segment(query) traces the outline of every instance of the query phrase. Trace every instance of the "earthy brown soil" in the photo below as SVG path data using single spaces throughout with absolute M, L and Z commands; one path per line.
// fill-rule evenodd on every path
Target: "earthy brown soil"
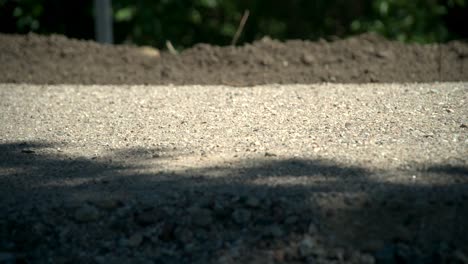
M 69 84 L 201 84 L 250 85 L 274 83 L 306 83 L 329 82 L 359 83 L 370 82 L 423 82 L 446 81 L 468 81 L 468 44 L 460 42 L 453 42 L 441 45 L 410 45 L 390 41 L 375 35 L 369 34 L 332 42 L 320 41 L 316 42 L 293 40 L 284 43 L 266 38 L 256 42 L 239 47 L 218 47 L 204 44 L 200 44 L 175 55 L 163 51 L 159 57 L 157 51 L 129 46 L 113 46 L 101 45 L 93 42 L 68 39 L 62 36 L 16 35 L 8 35 L 0 34 L 0 83 Z

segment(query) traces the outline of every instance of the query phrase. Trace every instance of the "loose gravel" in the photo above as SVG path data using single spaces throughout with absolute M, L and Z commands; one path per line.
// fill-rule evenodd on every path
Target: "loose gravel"
M 89 86 L 71 85 L 43 86 L 3 84 L 0 88 L 0 263 L 377 263 L 468 263 L 468 239 L 466 235 L 468 214 L 468 83 L 434 83 L 430 84 L 294 85 L 272 85 L 249 87 L 205 86 Z

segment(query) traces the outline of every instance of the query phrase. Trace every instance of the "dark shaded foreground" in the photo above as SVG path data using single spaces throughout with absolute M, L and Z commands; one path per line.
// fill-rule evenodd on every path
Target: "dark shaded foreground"
M 276 83 L 285 84 L 304 84 L 330 82 L 335 83 L 353 83 L 436 82 L 447 82 L 468 81 L 468 43 L 455 41 L 447 44 L 433 44 L 429 45 L 405 44 L 387 40 L 376 35 L 368 34 L 331 42 L 323 41 L 314 42 L 297 40 L 291 40 L 284 43 L 267 38 L 239 47 L 222 47 L 200 44 L 175 55 L 146 48 L 142 49 L 130 46 L 115 46 L 101 45 L 93 42 L 68 39 L 62 36 L 20 35 L 10 35 L 0 34 L 0 83 L 61 84 L 133 84 L 178 85 L 201 84 L 239 86 L 247 86 Z
M 112 263 L 116 261 L 128 263 L 465 263 L 468 254 L 466 228 L 468 222 L 467 167 L 444 164 L 419 164 L 409 171 L 397 171 L 392 174 L 418 175 L 424 179 L 424 175 L 436 175 L 456 184 L 434 186 L 420 182 L 416 184 L 398 184 L 385 181 L 386 171 L 371 171 L 361 167 L 343 167 L 329 160 L 277 159 L 270 157 L 249 162 L 249 166 L 242 165 L 210 167 L 176 172 L 147 173 L 145 168 L 124 161 L 144 159 L 148 150 L 132 149 L 116 151 L 112 157 L 74 158 L 61 154 L 51 155 L 40 154 L 42 149 L 54 147 L 55 143 L 16 142 L 0 145 L 0 203 L 2 210 L 0 221 L 0 257 L 19 263 Z M 258 180 L 269 177 L 286 178 L 316 178 L 315 184 L 303 185 L 280 184 L 273 186 L 258 184 Z M 24 186 L 24 178 L 38 178 L 35 186 Z M 152 156 L 156 159 L 169 159 L 175 157 L 175 152 L 173 156 Z M 215 172 L 230 177 L 207 177 Z

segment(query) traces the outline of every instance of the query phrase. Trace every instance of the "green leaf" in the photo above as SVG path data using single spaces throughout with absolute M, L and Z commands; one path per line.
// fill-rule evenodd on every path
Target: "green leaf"
M 131 21 L 134 16 L 136 11 L 134 7 L 124 7 L 126 8 L 122 8 L 116 11 L 114 17 L 117 22 Z
M 214 8 L 218 6 L 218 1 L 216 0 L 200 0 L 200 4 L 205 7 L 210 8 Z
M 387 15 L 388 14 L 389 6 L 388 2 L 384 1 L 383 1 L 381 2 L 380 2 L 379 6 L 379 10 L 380 14 L 385 15 Z
M 19 17 L 22 16 L 23 12 L 22 8 L 20 7 L 16 7 L 13 12 L 13 16 L 15 17 Z
M 354 20 L 351 24 L 351 30 L 354 31 L 359 31 L 361 28 L 361 22 L 358 20 Z

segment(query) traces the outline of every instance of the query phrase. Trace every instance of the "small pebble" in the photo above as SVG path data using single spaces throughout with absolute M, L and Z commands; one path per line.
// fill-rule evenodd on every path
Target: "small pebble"
M 312 65 L 314 63 L 315 59 L 313 55 L 308 53 L 304 53 L 301 57 L 301 61 L 306 65 Z
M 245 203 L 248 206 L 254 208 L 258 208 L 260 205 L 260 200 L 257 198 L 253 196 L 249 196 L 246 200 Z
M 87 206 L 83 206 L 75 211 L 74 217 L 76 221 L 81 222 L 90 222 L 98 220 L 100 216 L 99 212 L 95 207 Z
M 192 223 L 195 225 L 202 227 L 206 227 L 210 225 L 213 221 L 213 219 L 211 211 L 207 209 L 196 208 L 191 211 L 191 215 Z
M 14 264 L 16 263 L 16 259 L 14 255 L 12 253 L 6 252 L 0 252 L 0 264 Z
M 250 219 L 251 218 L 251 214 L 248 210 L 244 209 L 237 209 L 232 213 L 232 217 L 237 224 L 243 224 L 247 223 Z
M 140 234 L 135 234 L 128 238 L 127 245 L 130 247 L 138 247 L 141 243 L 143 240 L 143 236 Z
M 302 257 L 306 257 L 311 255 L 314 253 L 315 245 L 313 238 L 307 235 L 306 235 L 303 240 L 299 243 L 299 252 Z
M 109 198 L 107 199 L 103 199 L 92 201 L 93 204 L 97 207 L 101 209 L 105 209 L 110 210 L 117 208 L 121 205 L 121 203 L 120 201 L 116 199 Z
M 311 234 L 316 234 L 318 231 L 318 229 L 316 225 L 312 222 L 309 225 L 308 229 L 308 233 Z

